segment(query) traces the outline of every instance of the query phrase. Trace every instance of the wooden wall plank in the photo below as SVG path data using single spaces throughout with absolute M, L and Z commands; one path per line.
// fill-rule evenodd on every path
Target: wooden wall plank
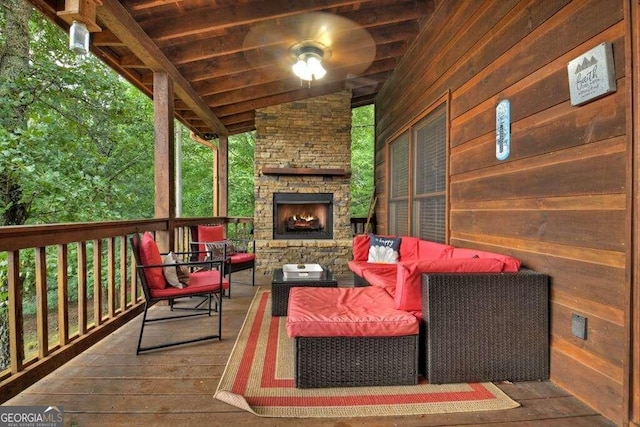
M 625 21 L 624 0 L 522 1 L 512 2 L 488 1 L 462 5 L 440 2 L 409 54 L 376 98 L 376 191 L 380 201 L 376 213 L 380 233 L 387 230 L 387 143 L 446 92 L 451 92 L 449 124 L 449 244 L 481 249 L 517 256 L 528 267 L 551 275 L 552 339 L 552 379 L 617 423 L 627 419 L 624 384 L 630 363 L 628 337 L 630 325 L 626 314 L 630 296 L 629 270 L 631 206 L 629 115 L 629 23 Z M 578 107 L 570 105 L 566 63 L 604 41 L 613 43 L 617 92 Z M 511 102 L 511 156 L 504 162 L 495 159 L 495 105 L 507 97 Z M 571 335 L 570 318 L 575 311 L 589 318 L 589 336 L 584 343 Z
M 559 152 L 552 152 L 536 159 L 497 166 L 491 170 L 481 170 L 452 177 L 450 193 L 452 203 L 461 200 L 471 201 L 478 200 L 507 199 L 587 194 L 620 193 L 626 190 L 626 170 L 625 166 L 626 154 L 626 142 L 624 138 L 619 138 Z M 599 179 L 592 179 L 595 175 Z
M 495 132 L 486 133 L 479 138 L 468 141 L 452 149 L 451 174 L 456 175 L 481 167 L 507 163 L 545 153 L 569 148 L 618 136 L 625 136 L 625 113 L 624 92 L 619 92 L 596 104 L 592 103 L 578 109 L 572 107 L 568 101 L 517 122 L 512 122 L 511 135 L 512 139 L 511 154 L 505 163 L 497 160 L 495 154 Z M 495 129 L 495 111 L 492 107 L 486 115 L 491 127 Z M 617 83 L 622 90 L 625 86 L 624 79 Z M 456 128 L 452 128 L 452 134 L 460 135 Z M 511 102 L 517 105 L 518 101 L 511 98 Z
M 571 343 L 571 345 L 580 349 L 585 354 L 580 358 L 584 362 L 593 359 L 602 361 L 598 369 L 601 373 L 610 377 L 618 382 L 623 383 L 623 364 L 625 347 L 624 342 L 625 329 L 623 325 L 617 325 L 602 319 L 594 315 L 587 316 L 587 341 L 571 335 L 571 318 L 573 313 L 584 315 L 586 313 L 571 309 L 555 301 L 551 307 L 552 323 L 551 334 L 554 339 L 558 338 Z M 557 348 L 567 354 L 572 354 L 564 349 Z
M 472 233 L 498 236 L 517 237 L 528 240 L 533 240 L 559 244 L 598 248 L 616 251 L 625 251 L 626 236 L 624 227 L 611 225 L 624 223 L 626 211 L 622 210 L 613 211 L 605 209 L 593 210 L 551 210 L 537 209 L 528 211 L 521 210 L 516 211 L 506 210 L 498 212 L 476 211 L 452 212 L 450 221 L 451 229 L 464 229 Z
M 612 379 L 581 363 L 581 359 L 571 357 L 559 351 L 554 347 L 553 342 L 551 354 L 551 375 L 559 386 L 566 388 L 578 388 L 581 392 L 580 398 L 591 406 L 597 408 L 601 413 L 620 425 L 625 416 L 622 406 L 622 390 L 621 383 Z

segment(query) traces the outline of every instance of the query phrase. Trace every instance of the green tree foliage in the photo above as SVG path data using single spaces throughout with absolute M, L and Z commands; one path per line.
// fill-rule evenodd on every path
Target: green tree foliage
M 213 215 L 213 161 L 214 151 L 210 148 L 202 145 L 187 137 L 188 131 L 181 131 L 181 146 L 182 158 L 175 161 L 181 161 L 182 168 L 182 217 L 201 217 Z
M 350 215 L 353 217 L 367 217 L 372 197 L 374 178 L 374 105 L 352 109 L 352 144 L 351 149 L 352 153 L 351 162 L 351 196 Z
M 21 89 L 9 106 L 2 102 L 2 117 L 17 104 L 24 110 L 25 127 L 1 126 L 0 131 L 0 167 L 4 170 L 13 170 L 23 195 L 21 201 L 27 208 L 26 223 L 53 223 L 153 217 L 153 167 L 153 116 L 152 103 L 93 56 L 78 57 L 67 49 L 68 37 L 38 14 L 33 14 L 30 23 L 31 33 L 28 68 L 12 83 Z M 3 205 L 0 209 L 7 210 L 12 206 Z
M 250 132 L 237 135 L 231 136 L 228 143 L 229 153 L 229 172 L 228 195 L 228 212 L 229 216 L 238 217 L 253 217 L 255 203 L 254 188 L 254 162 L 255 140 L 255 132 Z

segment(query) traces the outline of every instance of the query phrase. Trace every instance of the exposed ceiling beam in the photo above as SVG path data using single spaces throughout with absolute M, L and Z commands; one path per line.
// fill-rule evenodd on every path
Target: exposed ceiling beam
M 102 6 L 98 7 L 97 12 L 99 18 L 103 25 L 109 29 L 114 35 L 128 46 L 136 56 L 151 69 L 157 72 L 167 72 L 174 82 L 174 92 L 186 103 L 213 129 L 220 135 L 227 135 L 228 131 L 224 125 L 212 112 L 187 81 L 125 9 L 118 0 L 102 0 Z
M 240 52 L 257 48 L 264 48 L 265 45 L 243 45 L 247 30 L 244 26 L 237 28 L 231 28 L 222 36 L 211 37 L 194 40 L 190 40 L 180 44 L 175 44 L 167 47 L 159 46 L 174 63 L 180 65 L 195 61 L 199 61 Z M 346 18 L 350 19 L 369 31 L 376 42 L 381 38 L 388 38 L 393 37 L 397 40 L 400 35 L 394 35 L 393 28 L 388 28 L 389 25 L 398 24 L 395 29 L 406 34 L 406 21 L 421 17 L 422 13 L 412 2 L 394 8 L 379 11 L 374 9 L 364 9 L 342 15 Z M 414 38 L 419 29 L 416 23 L 414 32 L 407 37 Z
M 185 13 L 181 20 L 177 21 L 173 17 L 161 18 L 142 22 L 141 25 L 154 40 L 162 41 L 182 37 L 186 37 L 215 29 L 229 28 L 234 26 L 250 24 L 268 19 L 275 19 L 295 15 L 300 13 L 316 11 L 332 7 L 346 6 L 374 0 L 268 0 L 270 1 L 251 2 L 244 4 L 236 4 L 215 9 L 201 8 Z M 184 21 L 189 22 L 189 26 L 184 25 Z

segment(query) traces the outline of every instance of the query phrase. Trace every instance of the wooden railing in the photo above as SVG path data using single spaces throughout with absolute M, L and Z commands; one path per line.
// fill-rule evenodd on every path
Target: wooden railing
M 204 217 L 200 218 L 158 219 L 128 221 L 0 227 L 0 285 L 8 290 L 8 300 L 0 299 L 0 343 L 4 344 L 8 329 L 8 352 L 0 356 L 0 404 L 10 398 L 88 348 L 142 312 L 144 297 L 138 285 L 134 261 L 128 241 L 130 234 L 148 231 L 155 233 L 172 233 L 174 251 L 187 251 L 191 240 L 190 227 L 200 224 L 226 224 L 228 237 L 252 238 L 254 222 L 249 218 Z M 362 234 L 366 218 L 351 218 L 353 234 Z
M 128 240 L 132 233 L 148 231 L 158 233 L 174 231 L 174 251 L 186 250 L 189 246 L 189 226 L 204 223 L 226 223 L 231 235 L 250 232 L 252 219 L 207 217 L 175 220 L 159 219 L 131 221 L 0 227 L 0 284 L 9 297 L 0 299 L 0 340 L 4 348 L 0 358 L 0 403 L 13 396 L 120 327 L 141 312 L 144 297 L 138 285 L 134 261 Z
M 362 217 L 351 217 L 350 220 L 352 232 L 352 235 L 372 233 L 376 233 L 376 220 L 375 216 L 370 218 Z

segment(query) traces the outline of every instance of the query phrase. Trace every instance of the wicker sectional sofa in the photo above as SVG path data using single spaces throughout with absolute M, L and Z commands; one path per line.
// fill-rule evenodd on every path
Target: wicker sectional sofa
M 432 383 L 541 380 L 549 378 L 549 314 L 548 275 L 521 268 L 520 260 L 507 255 L 465 248 L 459 248 L 406 236 L 401 238 L 398 262 L 392 265 L 367 262 L 369 235 L 354 236 L 353 247 L 354 259 L 348 264 L 354 274 L 356 286 L 380 286 L 392 296 L 394 308 L 412 313 L 420 322 L 419 353 L 419 371 Z

